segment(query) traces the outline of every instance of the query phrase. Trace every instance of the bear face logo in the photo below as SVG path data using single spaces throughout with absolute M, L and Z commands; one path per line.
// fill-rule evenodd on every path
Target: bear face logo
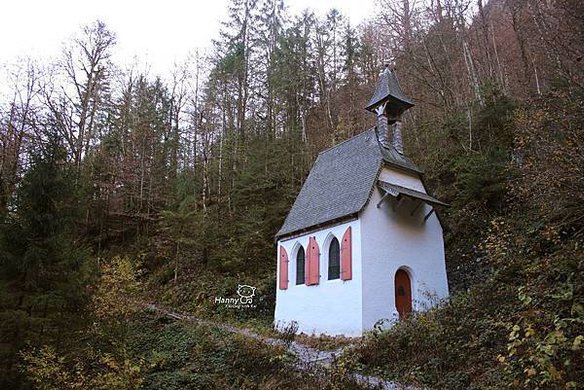
M 239 285 L 238 283 L 237 293 L 240 297 L 240 302 L 243 304 L 247 304 L 252 303 L 253 299 L 253 297 L 255 294 L 256 287 L 251 286 L 247 285 Z

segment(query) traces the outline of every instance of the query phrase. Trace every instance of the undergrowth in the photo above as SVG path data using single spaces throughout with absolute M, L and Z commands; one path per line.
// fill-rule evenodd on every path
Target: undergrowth
M 321 388 L 326 389 L 347 389 L 358 388 L 356 383 L 334 366 L 329 370 L 301 371 L 295 363 L 295 358 L 283 346 L 267 345 L 261 341 L 239 335 L 214 327 L 184 322 L 176 322 L 149 312 L 141 312 L 132 322 L 130 349 L 133 355 L 140 358 L 144 362 L 143 389 L 271 389 L 284 388 L 307 389 Z

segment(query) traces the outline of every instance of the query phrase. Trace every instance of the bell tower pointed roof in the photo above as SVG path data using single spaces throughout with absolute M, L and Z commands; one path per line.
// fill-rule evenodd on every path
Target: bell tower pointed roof
M 388 102 L 388 105 L 392 105 L 400 111 L 404 111 L 414 106 L 414 105 L 410 98 L 404 94 L 393 71 L 390 70 L 389 65 L 387 65 L 381 74 L 374 93 L 367 106 L 366 107 L 367 110 L 373 112 L 376 106 L 386 101 Z

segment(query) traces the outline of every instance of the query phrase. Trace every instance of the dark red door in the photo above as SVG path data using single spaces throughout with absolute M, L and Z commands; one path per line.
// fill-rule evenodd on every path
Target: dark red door
M 396 307 L 399 314 L 400 319 L 406 318 L 410 314 L 412 310 L 411 283 L 410 277 L 406 271 L 401 269 L 396 272 L 395 279 L 395 297 Z

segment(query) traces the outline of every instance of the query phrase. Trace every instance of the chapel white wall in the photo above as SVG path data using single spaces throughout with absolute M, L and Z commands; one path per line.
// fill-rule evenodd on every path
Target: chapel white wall
M 360 215 L 361 227 L 361 253 L 364 260 L 362 265 L 363 303 L 363 326 L 365 330 L 371 329 L 379 319 L 396 320 L 398 315 L 395 306 L 394 276 L 399 268 L 406 268 L 412 280 L 413 310 L 425 310 L 439 300 L 448 296 L 448 288 L 444 256 L 443 231 L 435 212 L 424 223 L 424 216 L 432 209 L 425 202 L 412 217 L 411 213 L 417 202 L 406 197 L 396 212 L 391 208 L 395 203 L 394 198 L 388 197 L 376 208 L 382 196 L 376 187 L 368 204 Z M 426 192 L 420 178 L 384 167 L 380 173 L 380 179 L 395 184 L 420 191 Z
M 362 298 L 361 233 L 361 224 L 359 220 L 349 222 L 326 228 L 294 238 L 278 241 L 278 256 L 280 245 L 284 247 L 289 255 L 288 274 L 289 284 L 287 290 L 280 290 L 276 280 L 275 326 L 282 327 L 294 320 L 299 324 L 299 332 L 310 334 L 344 335 L 349 336 L 360 336 L 362 332 Z M 350 225 L 352 230 L 352 279 L 345 281 L 340 279 L 328 280 L 328 253 L 329 245 L 333 235 L 341 242 L 343 235 Z M 296 286 L 296 254 L 299 243 L 307 250 L 309 237 L 315 236 L 320 252 L 320 280 L 318 285 L 308 286 L 304 284 Z M 279 279 L 280 261 L 278 265 L 277 274 Z

